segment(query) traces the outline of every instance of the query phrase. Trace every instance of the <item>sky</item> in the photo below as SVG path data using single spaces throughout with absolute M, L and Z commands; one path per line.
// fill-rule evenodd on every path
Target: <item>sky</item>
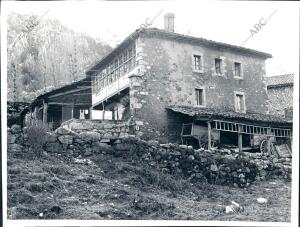
M 151 19 L 155 18 L 151 27 L 163 28 L 163 15 L 170 12 L 175 14 L 175 32 L 231 44 L 249 48 L 272 54 L 273 58 L 266 61 L 266 74 L 269 76 L 292 73 L 299 76 L 299 2 L 257 1 L 136 1 L 47 1 L 43 2 L 39 1 L 34 2 L 26 1 L 8 1 L 3 3 L 1 10 L 8 14 L 12 12 L 26 14 L 33 13 L 41 16 L 48 11 L 44 18 L 58 19 L 61 23 L 77 32 L 81 32 L 102 40 L 114 47 L 142 24 L 144 23 L 147 18 Z M 255 28 L 255 24 L 262 24 Z

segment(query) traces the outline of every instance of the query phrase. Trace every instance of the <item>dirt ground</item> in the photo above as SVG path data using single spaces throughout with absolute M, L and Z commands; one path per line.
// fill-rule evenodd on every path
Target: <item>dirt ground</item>
M 277 179 L 261 182 L 257 182 L 244 189 L 225 186 L 211 185 L 204 182 L 192 183 L 182 178 L 162 173 L 141 163 L 124 158 L 118 158 L 108 154 L 90 157 L 91 162 L 77 163 L 73 159 L 67 160 L 59 156 L 45 155 L 34 159 L 30 157 L 14 157 L 8 154 L 8 219 L 15 219 L 131 219 L 137 219 L 141 220 L 150 219 L 195 220 L 253 221 L 284 222 L 290 222 L 291 183 Z M 239 212 L 228 214 L 224 212 L 224 205 L 230 205 L 232 200 L 243 206 Z M 261 197 L 265 198 L 269 201 L 265 204 L 259 204 L 256 199 Z

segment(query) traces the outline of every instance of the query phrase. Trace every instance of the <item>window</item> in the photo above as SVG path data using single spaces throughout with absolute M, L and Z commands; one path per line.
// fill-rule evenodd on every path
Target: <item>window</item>
M 235 62 L 234 65 L 234 77 L 241 78 L 242 78 L 241 67 L 241 63 L 237 62 Z
M 193 58 L 194 56 L 193 60 L 194 58 L 193 66 L 194 64 L 194 70 L 202 70 L 202 59 L 200 55 L 194 55 Z
M 195 91 L 195 102 L 196 106 L 204 106 L 205 104 L 204 89 L 202 89 L 196 88 Z
M 244 113 L 246 112 L 245 99 L 245 95 L 243 93 L 239 92 L 235 92 L 235 110 L 236 112 L 240 112 Z
M 221 67 L 222 63 L 222 59 L 218 58 L 215 58 L 215 71 L 217 74 L 221 74 L 222 72 Z

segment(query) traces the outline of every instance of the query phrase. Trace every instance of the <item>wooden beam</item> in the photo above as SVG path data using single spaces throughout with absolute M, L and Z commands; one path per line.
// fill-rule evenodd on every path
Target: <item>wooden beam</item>
M 52 95 L 47 98 L 52 98 L 57 97 L 68 94 L 71 94 L 79 91 L 86 90 L 88 89 L 86 88 L 81 88 L 79 89 L 80 88 L 72 90 L 64 92 L 63 92 L 53 95 Z
M 77 86 L 77 88 L 82 89 L 91 89 L 91 86 Z
M 38 117 L 38 108 L 37 105 L 34 109 L 34 118 L 37 123 Z
M 72 112 L 71 117 L 73 120 L 74 116 L 74 100 L 72 104 L 72 109 L 71 114 Z
M 102 102 L 102 120 L 104 120 L 105 114 L 105 109 L 104 102 Z
M 211 150 L 211 122 L 207 122 L 208 130 L 208 150 Z
M 48 103 L 45 102 L 45 100 L 43 100 L 43 125 L 46 126 L 47 126 L 47 119 L 48 107 Z
M 270 153 L 271 149 L 271 128 L 268 128 L 267 131 L 267 152 Z
M 57 102 L 49 102 L 48 105 L 63 105 L 78 106 L 89 106 L 92 104 L 88 103 L 77 103 L 73 104 L 75 103 L 71 103 Z
M 89 114 L 90 117 L 90 120 L 92 120 L 92 113 L 93 109 L 92 105 L 89 109 L 90 116 Z
M 75 94 L 72 95 L 75 96 L 79 96 L 88 95 L 90 96 L 94 93 L 87 92 L 83 93 Z
M 239 129 L 238 132 L 239 130 L 238 135 L 238 144 L 239 152 L 242 152 L 242 133 L 240 133 L 241 131 L 241 125 L 239 125 Z

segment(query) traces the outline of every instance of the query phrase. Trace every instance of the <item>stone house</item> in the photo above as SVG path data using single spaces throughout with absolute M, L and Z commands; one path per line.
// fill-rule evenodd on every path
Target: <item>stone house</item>
M 137 134 L 146 139 L 160 139 L 160 141 L 185 143 L 187 140 L 206 141 L 209 149 L 213 141 L 236 145 L 242 150 L 243 146 L 250 147 L 254 145 L 257 138 L 274 136 L 279 137 L 290 138 L 292 122 L 275 116 L 268 115 L 268 99 L 265 70 L 265 60 L 272 56 L 269 54 L 246 48 L 180 34 L 174 32 L 174 14 L 168 14 L 164 16 L 165 22 L 165 30 L 154 28 L 144 28 L 136 30 L 106 56 L 87 70 L 87 78 L 91 78 L 92 84 L 92 111 L 111 111 L 114 120 L 122 120 L 135 119 Z
M 163 142 L 187 143 L 196 146 L 206 146 L 210 149 L 213 144 L 217 143 L 238 146 L 240 150 L 255 146 L 264 138 L 277 138 L 290 139 L 292 135 L 292 121 L 268 114 L 268 98 L 265 71 L 265 60 L 272 56 L 269 54 L 246 48 L 200 38 L 183 35 L 174 32 L 174 14 L 166 14 L 164 18 L 165 29 L 149 28 L 137 29 L 106 56 L 87 69 L 85 79 L 65 87 L 43 95 L 33 102 L 27 112 L 40 118 L 45 124 L 49 124 L 51 116 L 56 116 L 58 124 L 70 118 L 75 118 L 75 107 L 86 109 L 89 114 L 87 118 L 98 119 L 100 114 L 104 120 L 106 112 L 110 113 L 113 121 L 131 121 L 135 126 L 135 133 L 143 139 L 157 139 Z M 57 108 L 56 112 L 49 113 L 51 106 Z M 269 150 L 269 141 L 266 146 Z
M 287 74 L 283 75 L 276 75 L 278 76 L 267 77 L 267 87 L 269 102 L 269 108 L 270 114 L 271 114 L 288 117 L 290 118 L 292 117 L 293 109 L 293 87 L 294 75 L 292 74 Z

